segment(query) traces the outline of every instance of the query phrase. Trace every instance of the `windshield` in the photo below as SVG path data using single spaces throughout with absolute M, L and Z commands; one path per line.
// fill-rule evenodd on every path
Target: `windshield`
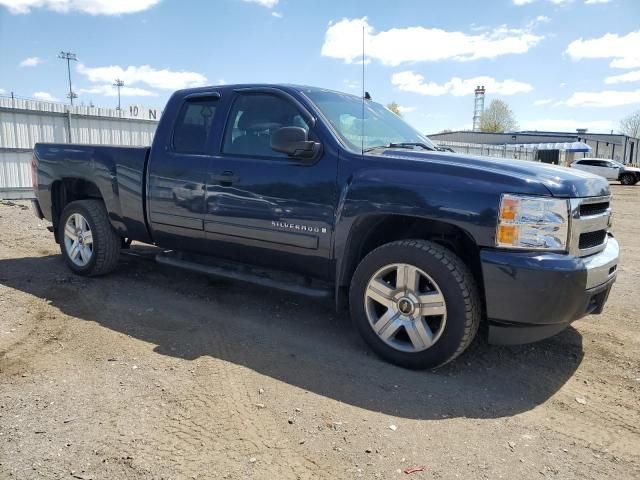
M 304 91 L 305 95 L 310 99 L 329 121 L 339 135 L 351 150 L 358 152 L 376 147 L 394 144 L 398 146 L 413 144 L 419 148 L 417 144 L 421 144 L 430 149 L 436 150 L 436 148 L 428 138 L 418 132 L 399 117 L 378 103 L 366 99 L 364 110 L 364 123 L 362 119 L 363 114 L 362 99 L 356 96 L 335 92 L 312 89 Z

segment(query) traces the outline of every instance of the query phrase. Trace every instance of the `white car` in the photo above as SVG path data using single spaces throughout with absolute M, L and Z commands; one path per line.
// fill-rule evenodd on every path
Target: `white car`
M 626 166 L 618 162 L 612 160 L 592 158 L 582 158 L 571 163 L 569 167 L 596 174 L 611 180 L 618 180 L 624 185 L 635 185 L 640 179 L 640 169 Z

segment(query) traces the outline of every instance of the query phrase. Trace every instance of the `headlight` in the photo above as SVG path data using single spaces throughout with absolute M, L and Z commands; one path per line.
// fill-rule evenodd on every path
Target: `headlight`
M 496 237 L 496 247 L 541 250 L 567 250 L 567 245 L 569 218 L 569 205 L 567 200 L 544 197 L 531 197 L 508 194 L 503 194 L 501 199 Z

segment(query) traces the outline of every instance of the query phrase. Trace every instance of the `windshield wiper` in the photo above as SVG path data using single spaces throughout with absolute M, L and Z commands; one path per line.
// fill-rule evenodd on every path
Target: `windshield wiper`
M 391 143 L 389 144 L 389 148 L 410 148 L 416 146 L 418 146 L 426 150 L 434 151 L 434 149 L 426 144 L 418 142 L 404 142 L 400 143 Z
M 434 149 L 423 143 L 415 142 L 403 142 L 399 143 L 391 143 L 384 145 L 380 145 L 367 148 L 362 151 L 366 153 L 374 150 L 392 148 L 413 149 L 413 147 L 417 146 L 427 150 L 433 151 Z

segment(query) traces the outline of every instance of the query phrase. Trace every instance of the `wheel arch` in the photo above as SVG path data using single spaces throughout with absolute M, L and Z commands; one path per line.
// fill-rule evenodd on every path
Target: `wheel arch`
M 87 199 L 98 199 L 104 202 L 103 196 L 99 188 L 94 182 L 80 178 L 64 178 L 59 180 L 54 181 L 51 186 L 51 209 L 55 240 L 59 244 L 58 226 L 62 212 L 66 206 L 73 201 Z
M 336 288 L 348 287 L 357 266 L 364 257 L 376 248 L 384 244 L 399 240 L 414 239 L 429 240 L 446 248 L 461 258 L 471 271 L 482 293 L 484 291 L 482 279 L 480 256 L 480 250 L 473 238 L 468 232 L 458 226 L 448 222 L 420 217 L 390 214 L 376 214 L 357 219 L 350 231 L 342 259 L 338 264 L 338 270 L 336 274 Z

